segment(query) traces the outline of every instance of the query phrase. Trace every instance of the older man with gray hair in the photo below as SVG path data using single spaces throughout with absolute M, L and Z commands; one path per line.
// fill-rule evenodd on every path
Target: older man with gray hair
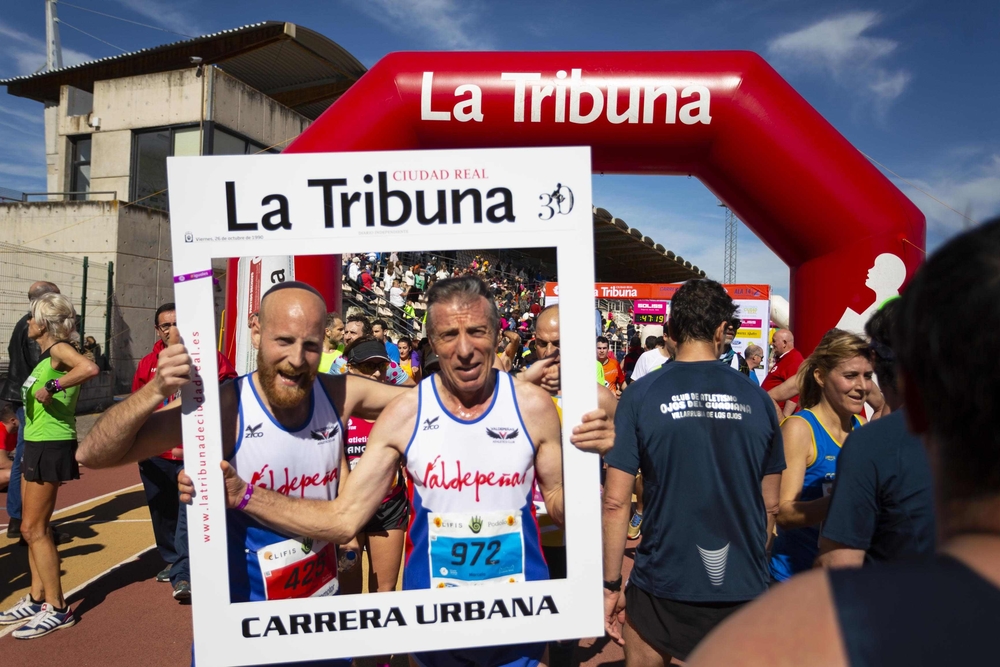
M 755 370 L 763 364 L 764 352 L 762 348 L 754 344 L 749 344 L 744 351 L 745 358 L 749 371 L 749 376 L 752 381 L 759 386 L 760 382 Z

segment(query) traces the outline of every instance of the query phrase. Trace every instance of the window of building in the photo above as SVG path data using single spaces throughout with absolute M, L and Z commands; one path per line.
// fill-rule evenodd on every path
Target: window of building
M 200 155 L 200 131 L 198 126 L 189 126 L 158 129 L 134 133 L 134 142 L 131 181 L 131 201 L 152 208 L 168 210 L 166 159 L 171 156 Z
M 171 156 L 195 156 L 201 154 L 201 128 L 194 126 L 171 127 L 134 133 L 130 201 L 152 208 L 168 210 L 166 159 Z M 261 145 L 206 123 L 205 132 L 211 136 L 211 145 L 207 150 L 214 155 L 240 155 L 257 153 L 265 148 Z
M 212 155 L 236 155 L 253 154 L 264 151 L 265 147 L 262 145 L 246 139 L 216 127 L 213 134 Z
M 90 188 L 91 151 L 92 141 L 89 134 L 71 139 L 72 152 L 71 156 L 70 181 L 70 191 L 75 194 L 70 195 L 70 200 L 88 200 Z

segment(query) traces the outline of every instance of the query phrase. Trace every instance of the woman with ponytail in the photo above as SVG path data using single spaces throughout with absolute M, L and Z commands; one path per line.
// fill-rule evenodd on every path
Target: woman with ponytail
M 99 366 L 79 353 L 73 343 L 80 338 L 75 330 L 76 313 L 69 299 L 61 294 L 48 293 L 32 301 L 27 335 L 39 345 L 41 352 L 40 360 L 22 386 L 21 390 L 26 419 L 24 426 L 25 447 L 21 466 L 23 505 L 21 533 L 28 545 L 31 574 L 31 592 L 13 607 L 0 615 L 0 626 L 28 621 L 12 634 L 19 639 L 33 639 L 73 625 L 76 621 L 63 596 L 60 577 L 60 559 L 49 527 L 60 483 L 80 478 L 76 457 L 77 444 L 75 412 L 81 384 L 99 374 Z

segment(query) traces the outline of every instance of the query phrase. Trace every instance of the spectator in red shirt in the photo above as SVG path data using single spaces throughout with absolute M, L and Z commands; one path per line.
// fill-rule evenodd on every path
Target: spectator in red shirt
M 362 294 L 373 294 L 374 280 L 371 274 L 370 268 L 367 264 L 360 275 L 360 290 Z
M 773 346 L 776 356 L 776 362 L 760 386 L 766 391 L 781 384 L 796 375 L 803 360 L 802 354 L 794 348 L 794 338 L 792 332 L 787 329 L 780 329 L 774 333 Z M 785 415 L 790 414 L 796 406 L 798 401 L 798 395 L 787 401 L 779 403 Z M 794 404 L 786 408 L 787 403 Z
M 160 456 L 140 462 L 139 470 L 149 508 L 156 545 L 161 556 L 169 565 L 156 576 L 157 581 L 173 584 L 173 597 L 180 601 L 189 600 L 191 595 L 186 512 L 181 508 L 178 497 L 177 476 L 183 466 L 183 458 L 180 452 L 181 443 L 177 444 L 178 456 L 169 451 Z M 172 342 L 180 342 L 174 303 L 166 303 L 158 308 L 154 317 L 154 324 L 158 338 L 151 352 L 140 361 L 132 383 L 133 394 L 155 377 L 159 353 Z M 217 351 L 218 376 L 220 383 L 236 377 L 237 373 L 226 357 Z
M 609 354 L 609 339 L 603 336 L 597 338 L 596 350 L 597 352 L 597 359 L 603 366 L 604 377 L 609 389 L 617 395 L 621 394 L 621 387 L 624 383 L 625 377 L 620 365 L 614 355 Z
M 19 425 L 14 408 L 8 403 L 4 403 L 0 409 L 0 423 L 3 427 L 4 443 L 3 451 L 0 451 L 0 491 L 6 491 L 11 477 L 11 471 L 14 452 L 16 448 Z

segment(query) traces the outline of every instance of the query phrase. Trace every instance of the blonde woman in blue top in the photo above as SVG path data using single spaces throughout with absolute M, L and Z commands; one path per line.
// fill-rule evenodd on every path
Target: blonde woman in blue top
M 771 554 L 770 567 L 772 579 L 783 581 L 797 573 L 812 568 L 818 553 L 819 526 L 826 516 L 841 446 L 850 432 L 864 423 L 861 413 L 872 386 L 872 367 L 869 359 L 867 342 L 857 335 L 833 328 L 823 338 L 812 355 L 804 361 L 798 375 L 801 411 L 782 421 L 786 467 L 781 478 L 777 534 Z

